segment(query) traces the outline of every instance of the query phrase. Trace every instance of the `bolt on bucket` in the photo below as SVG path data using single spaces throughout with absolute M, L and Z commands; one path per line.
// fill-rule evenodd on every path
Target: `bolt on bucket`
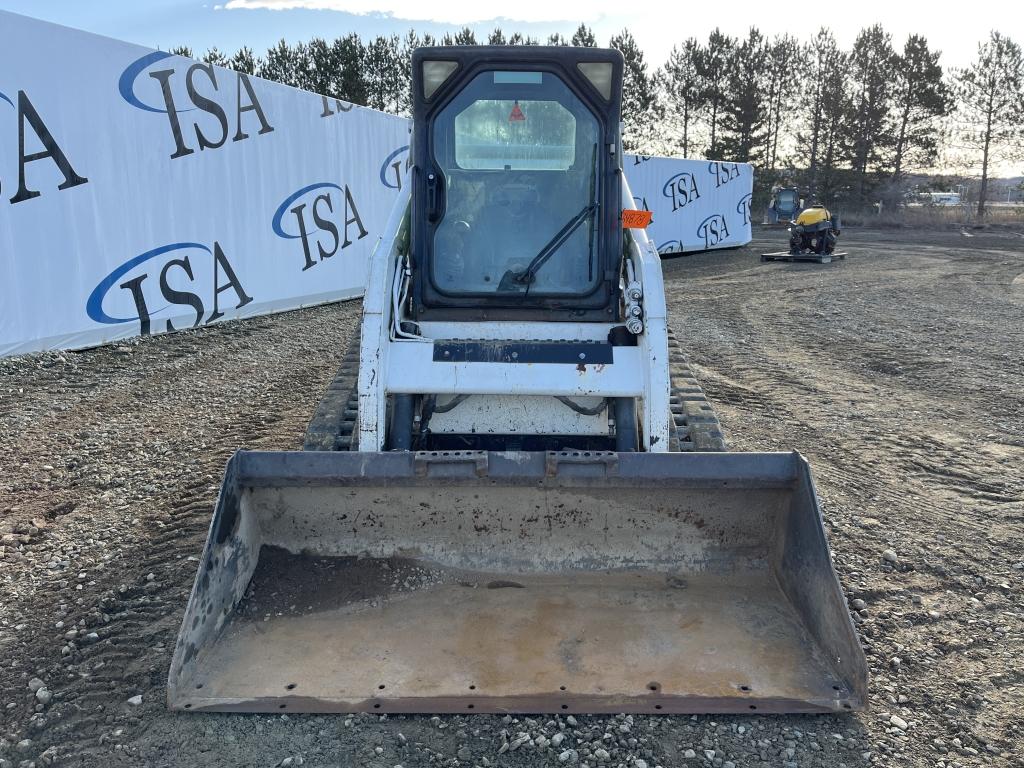
M 359 453 L 241 451 L 230 460 L 170 670 L 168 694 L 172 709 L 269 712 L 543 712 L 584 713 L 841 712 L 864 706 L 868 669 L 833 570 L 809 467 L 798 453 L 622 454 L 596 452 L 494 453 L 472 451 Z

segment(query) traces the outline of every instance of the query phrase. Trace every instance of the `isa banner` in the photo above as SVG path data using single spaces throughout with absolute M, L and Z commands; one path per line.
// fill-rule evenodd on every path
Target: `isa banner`
M 646 230 L 661 254 L 681 253 L 742 246 L 751 241 L 751 201 L 753 185 L 753 166 L 745 163 L 664 158 L 626 155 L 625 171 L 638 208 L 652 211 L 652 222 Z
M 140 334 L 156 333 L 362 295 L 368 259 L 401 184 L 408 157 L 409 121 L 191 60 L 0 11 L 0 355 L 88 346 Z
M 0 356 L 57 348 L 81 348 L 141 334 L 154 334 L 363 295 L 370 256 L 408 169 L 409 121 L 181 57 L 0 11 Z M 663 253 L 729 247 L 749 242 L 750 165 L 628 156 L 625 171 L 639 207 L 653 211 L 649 233 Z

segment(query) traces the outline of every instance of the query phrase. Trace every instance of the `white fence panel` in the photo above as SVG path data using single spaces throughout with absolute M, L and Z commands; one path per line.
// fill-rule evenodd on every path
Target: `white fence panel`
M 656 157 L 626 156 L 625 170 L 638 207 L 652 211 L 652 222 L 648 229 L 648 235 L 662 254 L 687 252 L 736 247 L 749 243 L 751 239 L 751 203 L 753 180 L 753 165 L 721 161 L 687 160 Z
M 0 11 L 0 355 L 62 347 L 81 347 L 147 332 L 153 333 L 361 295 L 369 254 L 387 218 L 407 155 L 408 121 L 190 60 Z
M 0 11 L 0 356 L 57 348 L 79 348 L 119 339 L 360 296 L 364 289 L 370 253 L 385 224 L 408 163 L 409 121 L 173 55 Z M 655 213 L 649 233 L 663 252 L 698 250 L 749 242 L 750 165 L 629 156 L 625 170 L 639 204 Z

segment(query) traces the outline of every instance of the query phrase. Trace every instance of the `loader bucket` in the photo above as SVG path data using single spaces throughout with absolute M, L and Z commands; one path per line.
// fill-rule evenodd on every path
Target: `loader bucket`
M 278 712 L 522 712 L 581 713 L 842 712 L 864 706 L 868 671 L 832 564 L 808 464 L 798 453 L 419 452 L 242 452 L 230 460 L 171 666 L 168 701 L 173 709 Z

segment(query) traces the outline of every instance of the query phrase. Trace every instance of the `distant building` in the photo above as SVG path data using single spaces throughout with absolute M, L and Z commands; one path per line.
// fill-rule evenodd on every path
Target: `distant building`
M 957 192 L 937 192 L 919 193 L 918 198 L 919 202 L 926 205 L 947 206 L 958 206 L 962 204 L 961 194 Z

